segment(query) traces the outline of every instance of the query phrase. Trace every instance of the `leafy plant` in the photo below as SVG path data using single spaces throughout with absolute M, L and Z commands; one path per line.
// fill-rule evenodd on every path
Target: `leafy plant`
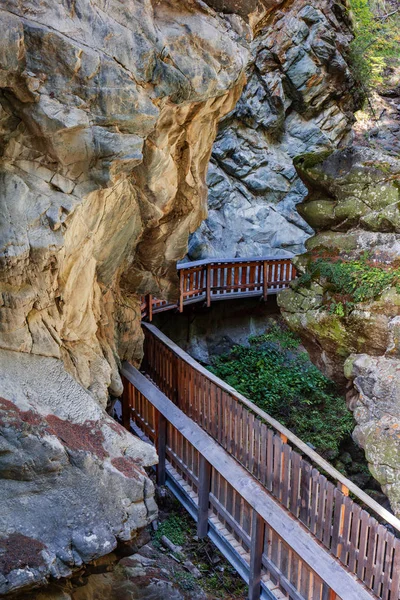
M 289 428 L 305 441 L 313 445 L 322 453 L 332 458 L 337 455 L 340 441 L 350 433 L 353 427 L 353 420 L 343 398 L 338 393 L 334 383 L 324 376 L 310 361 L 308 355 L 299 349 L 295 350 L 293 344 L 288 348 L 276 341 L 277 336 L 286 338 L 287 333 L 275 334 L 275 340 L 268 338 L 268 334 L 252 339 L 250 347 L 237 346 L 228 354 L 215 358 L 210 370 L 249 398 L 256 404 Z
M 179 516 L 175 515 L 172 515 L 162 522 L 161 522 L 157 530 L 154 535 L 154 540 L 156 543 L 160 543 L 161 539 L 164 535 L 174 544 L 178 546 L 182 546 L 185 542 L 186 538 L 187 525 L 187 521 Z
M 271 319 L 267 324 L 266 332 L 262 335 L 249 337 L 249 344 L 258 345 L 270 341 L 279 343 L 283 349 L 293 349 L 298 347 L 300 343 L 300 339 L 291 331 L 283 326 L 278 324 L 275 320 Z
M 397 61 L 400 57 L 399 49 L 400 39 L 399 29 L 400 21 L 400 12 L 393 8 L 394 4 L 387 0 L 350 0 L 350 6 L 354 18 L 355 36 L 350 49 L 352 66 L 355 77 L 363 85 L 366 92 L 372 87 L 382 83 L 384 70 L 389 61 L 393 60 Z
M 400 268 L 389 266 L 383 263 L 372 262 L 368 258 L 368 254 L 364 254 L 359 260 L 330 260 L 319 258 L 308 265 L 306 274 L 299 278 L 296 286 L 308 285 L 310 281 L 325 279 L 324 288 L 329 291 L 333 296 L 338 295 L 346 297 L 341 300 L 334 297 L 331 301 L 330 312 L 343 317 L 354 307 L 354 303 L 366 302 L 376 299 L 387 289 L 393 286 L 400 290 Z

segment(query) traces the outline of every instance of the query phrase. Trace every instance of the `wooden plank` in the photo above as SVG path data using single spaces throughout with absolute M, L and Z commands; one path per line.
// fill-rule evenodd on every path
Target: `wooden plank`
M 211 269 L 211 265 L 207 263 L 206 272 L 206 303 L 207 307 L 211 307 L 211 292 L 212 282 L 211 280 L 213 271 Z
M 380 505 L 338 471 L 289 430 L 283 426 L 264 411 L 223 381 L 207 370 L 198 363 L 178 346 L 152 325 L 144 322 L 142 327 L 166 345 L 178 356 L 189 365 L 204 375 L 224 391 L 235 397 L 237 401 L 248 408 L 260 417 L 278 432 L 286 436 L 289 442 L 300 449 L 302 454 L 306 456 L 322 470 L 335 480 L 343 485 L 364 504 L 400 532 L 400 520 Z
M 323 537 L 322 542 L 327 548 L 331 548 L 332 523 L 333 523 L 333 507 L 335 487 L 331 482 L 327 481 L 326 484 L 326 497 L 324 519 L 323 533 Z
M 381 594 L 382 600 L 389 600 L 391 592 L 392 574 L 392 567 L 395 568 L 395 559 L 394 555 L 395 543 L 395 539 L 392 535 L 388 535 L 383 565 L 382 584 L 382 590 Z M 397 599 L 400 594 L 395 595 L 393 596 Z M 400 571 L 400 564 L 398 564 L 398 568 Z
M 311 479 L 312 467 L 307 461 L 301 460 L 301 473 L 300 496 L 300 519 L 308 528 L 310 509 L 310 491 Z
M 200 455 L 199 476 L 198 499 L 198 508 L 197 531 L 197 535 L 201 540 L 208 535 L 208 523 L 209 501 L 211 482 L 211 464 L 205 459 L 203 455 Z
M 377 535 L 378 539 L 377 542 L 377 546 L 374 564 L 373 569 L 373 590 L 375 594 L 379 597 L 381 596 L 381 590 L 383 579 L 384 557 L 386 547 L 386 543 L 388 536 L 388 532 L 386 528 L 381 525 L 378 525 Z
M 350 538 L 350 546 L 348 563 L 348 567 L 351 572 L 356 572 L 357 559 L 358 553 L 358 543 L 359 537 L 360 519 L 361 507 L 354 503 L 353 502 L 352 513 L 352 518 Z
M 358 557 L 357 566 L 357 575 L 363 582 L 364 578 L 366 563 L 367 545 L 369 522 L 370 516 L 366 511 L 362 510 L 360 514 L 360 536 Z
M 291 513 L 297 518 L 299 516 L 300 502 L 300 474 L 301 456 L 296 452 L 292 452 L 291 469 L 291 485 L 290 506 L 289 508 Z
M 274 461 L 273 450 L 274 434 L 271 429 L 267 429 L 267 463 L 266 482 L 266 486 L 269 491 L 272 491 L 273 486 L 274 470 Z
M 166 456 L 167 430 L 167 420 L 163 414 L 159 412 L 157 416 L 156 443 L 156 448 L 158 456 L 159 461 L 156 470 L 157 485 L 161 486 L 165 486 L 166 476 L 166 462 L 165 464 Z
M 283 445 L 281 440 L 279 436 L 275 435 L 273 441 L 273 480 L 272 493 L 276 498 L 280 499 L 281 485 L 281 467 L 282 451 Z
M 282 469 L 282 488 L 281 501 L 284 507 L 289 509 L 290 489 L 290 483 L 291 461 L 291 455 L 292 451 L 290 446 L 286 442 L 283 446 Z
M 248 590 L 248 600 L 259 600 L 261 592 L 261 577 L 262 555 L 264 544 L 264 522 L 262 518 L 255 509 L 254 511 L 253 509 L 251 534 L 250 557 L 250 564 Z
M 253 478 L 207 434 L 181 411 L 156 387 L 136 369 L 127 363 L 123 363 L 122 374 L 144 395 L 149 398 L 157 410 L 162 413 L 179 432 L 180 436 L 184 436 L 210 463 L 215 470 L 223 472 L 225 480 L 234 488 L 247 504 L 253 508 L 270 526 L 284 542 L 291 546 L 294 552 L 322 579 L 329 585 L 342 600 L 371 600 L 371 595 L 357 583 L 349 573 L 333 558 L 327 552 L 323 552 L 318 544 L 308 532 L 299 526 L 281 506 L 268 495 L 260 484 Z
M 263 261 L 263 297 L 264 301 L 267 301 L 268 295 L 268 277 L 269 265 L 267 261 Z

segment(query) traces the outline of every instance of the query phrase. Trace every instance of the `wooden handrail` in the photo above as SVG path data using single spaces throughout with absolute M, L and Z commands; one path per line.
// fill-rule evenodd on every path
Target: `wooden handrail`
M 394 515 L 384 508 L 350 480 L 342 474 L 310 447 L 288 429 L 228 384 L 206 369 L 196 361 L 188 354 L 153 325 L 148 323 L 142 323 L 143 327 L 170 349 L 174 354 L 220 388 L 228 393 L 234 398 L 249 409 L 263 420 L 294 446 L 300 450 L 302 454 L 306 456 L 323 471 L 344 488 L 344 492 L 349 491 L 365 505 L 382 519 L 400 532 L 400 520 Z
M 176 309 L 182 312 L 185 305 L 197 302 L 205 302 L 208 307 L 212 301 L 254 296 L 259 296 L 266 300 L 268 295 L 285 289 L 296 276 L 296 270 L 289 257 L 273 257 L 238 258 L 228 259 L 209 259 L 193 262 L 183 263 L 177 266 L 179 277 L 179 297 L 176 302 L 167 300 L 161 300 L 148 295 L 142 297 L 141 308 L 142 319 L 146 318 L 151 322 L 153 314 L 167 310 Z
M 129 363 L 125 362 L 122 369 L 122 374 L 156 410 L 167 421 L 185 438 L 216 472 L 221 474 L 224 479 L 244 500 L 255 512 L 256 520 L 252 520 L 252 528 L 250 556 L 250 582 L 256 587 L 260 585 L 259 575 L 253 580 L 252 576 L 261 570 L 264 543 L 263 536 L 257 526 L 264 530 L 264 523 L 275 532 L 284 543 L 309 567 L 310 571 L 318 576 L 329 588 L 330 597 L 345 600 L 371 600 L 371 595 L 360 582 L 355 580 L 352 575 L 341 566 L 339 562 L 329 555 L 316 540 L 279 505 L 254 478 L 216 442 L 176 406 L 150 381 Z M 254 598 L 259 597 L 259 591 L 250 589 L 249 597 Z M 208 503 L 203 502 L 203 507 L 199 506 L 199 516 L 207 509 Z M 133 417 L 136 410 L 133 406 Z M 259 515 L 261 522 L 256 519 Z

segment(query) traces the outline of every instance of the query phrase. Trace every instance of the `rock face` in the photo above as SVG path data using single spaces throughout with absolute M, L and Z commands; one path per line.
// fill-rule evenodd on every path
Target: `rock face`
M 252 43 L 252 60 L 247 72 L 248 83 L 235 109 L 222 121 L 213 150 L 208 176 L 209 194 L 209 216 L 192 236 L 189 247 L 189 256 L 192 260 L 210 257 L 237 257 L 268 255 L 284 255 L 291 256 L 304 250 L 304 243 L 313 231 L 295 210 L 296 205 L 303 200 L 307 192 L 293 165 L 293 158 L 301 153 L 333 149 L 347 141 L 356 102 L 352 91 L 354 82 L 347 65 L 348 44 L 351 39 L 345 3 L 335 1 L 309 2 L 303 0 L 283 4 L 261 21 L 259 34 Z
M 0 594 L 64 575 L 110 550 L 119 542 L 130 538 L 155 516 L 151 484 L 141 468 L 157 461 L 149 447 L 122 432 L 103 412 L 110 393 L 116 397 L 122 390 L 118 369 L 120 359 L 140 361 L 142 340 L 138 294 L 174 295 L 176 288 L 175 262 L 186 254 L 188 236 L 199 224 L 206 211 L 206 173 L 218 121 L 234 107 L 243 86 L 252 25 L 269 7 L 249 2 L 245 20 L 234 14 L 219 14 L 201 0 L 130 1 L 5 0 L 1 3 L 0 86 L 0 336 L 2 432 L 0 458 Z
M 3 36 L 1 50 L 1 258 L 2 290 L 0 344 L 2 348 L 60 358 L 75 378 L 105 404 L 108 390 L 117 395 L 122 391 L 117 369 L 117 357 L 136 360 L 141 353 L 136 292 L 174 293 L 175 262 L 185 254 L 188 233 L 196 228 L 205 214 L 206 190 L 205 175 L 217 121 L 233 107 L 240 93 L 248 54 L 245 46 L 249 30 L 239 18 L 234 21 L 236 29 L 205 6 L 193 1 L 149 2 L 76 2 L 31 2 L 22 9 L 17 0 L 2 2 L 2 26 L 8 36 Z
M 204 364 L 210 364 L 213 357 L 227 353 L 236 345 L 248 345 L 248 337 L 264 334 L 268 319 L 276 318 L 279 313 L 275 297 L 271 295 L 266 303 L 257 298 L 250 298 L 228 302 L 215 302 L 211 308 L 203 308 L 199 305 L 195 305 L 186 307 L 184 313 L 175 315 L 173 319 L 167 312 L 154 315 L 153 322 L 158 328 L 196 360 Z
M 349 407 L 353 410 L 357 425 L 354 435 L 357 442 L 364 448 L 372 473 L 388 496 L 394 511 L 400 515 L 400 434 L 400 405 L 399 382 L 400 358 L 400 274 L 398 257 L 400 252 L 400 161 L 381 150 L 364 147 L 352 147 L 323 156 L 307 156 L 296 160 L 297 169 L 310 191 L 304 203 L 299 206 L 299 211 L 316 231 L 316 235 L 307 242 L 307 253 L 295 260 L 303 276 L 291 289 L 282 293 L 278 300 L 285 318 L 291 327 L 300 334 L 313 360 L 324 372 L 344 386 L 347 381 Z
M 1 369 L 0 378 L 0 477 L 1 481 L 0 548 L 0 595 L 37 584 L 44 584 L 50 578 L 68 577 L 83 565 L 113 551 L 119 543 L 129 541 L 157 515 L 157 508 L 153 497 L 154 489 L 143 468 L 157 461 L 154 449 L 131 435 L 106 414 L 92 397 L 64 369 L 61 361 L 52 358 L 0 350 Z

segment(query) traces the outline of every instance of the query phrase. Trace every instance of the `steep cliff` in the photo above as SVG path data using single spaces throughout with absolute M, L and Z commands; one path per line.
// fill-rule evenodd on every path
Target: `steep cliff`
M 348 402 L 358 423 L 353 436 L 365 450 L 372 474 L 380 482 L 396 513 L 400 515 L 400 471 L 399 467 L 400 445 L 398 430 L 400 423 L 399 386 L 400 352 L 399 342 L 400 300 L 399 240 L 400 226 L 400 161 L 381 150 L 355 146 L 324 156 L 306 156 L 297 160 L 298 170 L 311 192 L 298 210 L 316 231 L 316 235 L 307 242 L 307 252 L 296 260 L 301 276 L 292 289 L 281 294 L 278 300 L 285 318 L 292 328 L 300 334 L 314 362 L 326 373 L 345 387 L 348 378 Z
M 142 339 L 138 301 L 139 293 L 175 294 L 175 264 L 186 252 L 188 235 L 198 226 L 206 211 L 206 173 L 218 121 L 233 108 L 242 90 L 252 24 L 268 10 L 268 3 L 249 2 L 243 20 L 226 1 L 226 15 L 217 13 L 201 0 L 127 0 L 26 1 L 5 0 L 1 3 L 0 20 L 3 33 L 0 43 L 0 364 L 0 432 L 0 594 L 68 575 L 132 537 L 154 517 L 153 487 L 142 468 L 157 461 L 153 450 L 126 433 L 103 412 L 110 394 L 120 395 L 122 388 L 118 371 L 119 359 L 140 360 Z
M 250 256 L 283 254 L 291 257 L 303 250 L 305 241 L 313 231 L 295 210 L 296 205 L 303 200 L 307 192 L 293 165 L 293 158 L 302 153 L 333 149 L 346 142 L 354 118 L 353 114 L 357 101 L 354 92 L 354 81 L 348 67 L 349 42 L 352 38 L 346 2 L 334 1 L 310 2 L 306 0 L 285 2 L 261 21 L 258 34 L 251 45 L 252 60 L 247 70 L 248 83 L 235 109 L 222 121 L 212 154 L 208 177 L 209 193 L 209 216 L 191 238 L 189 249 L 190 258 Z

